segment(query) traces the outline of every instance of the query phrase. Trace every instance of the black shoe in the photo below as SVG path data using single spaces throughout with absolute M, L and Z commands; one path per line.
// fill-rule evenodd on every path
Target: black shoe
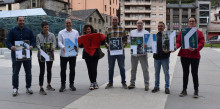
M 199 97 L 198 92 L 198 90 L 195 90 L 193 97 L 194 98 L 198 98 Z
M 127 84 L 126 83 L 122 83 L 122 87 L 125 89 L 127 89 Z
M 185 88 L 180 94 L 180 95 L 178 96 L 183 97 L 187 95 L 187 92 Z
M 134 89 L 135 88 L 135 84 L 130 84 L 128 87 L 128 89 Z
M 12 96 L 14 96 L 14 97 L 18 95 L 18 89 L 14 88 L 13 91 Z
M 97 82 L 92 83 L 94 84 L 94 89 L 98 89 L 99 87 L 97 83 Z
M 165 94 L 170 94 L 170 92 L 169 88 L 165 88 Z
M 149 90 L 149 86 L 145 86 L 145 91 L 148 91 Z
M 160 89 L 155 87 L 152 91 L 152 93 L 155 93 L 159 91 Z
M 56 90 L 50 85 L 48 85 L 47 88 L 47 90 L 54 91 Z
M 113 84 L 112 83 L 108 83 L 106 87 L 104 88 L 107 89 L 114 87 L 113 86 Z
M 31 95 L 32 93 L 33 95 L 33 90 L 32 92 L 31 88 L 27 88 L 26 93 Z
M 61 85 L 61 89 L 60 87 L 59 92 L 63 92 L 67 89 L 64 88 L 66 88 L 65 85 Z
M 91 83 L 89 88 L 90 90 L 94 90 L 94 85 L 95 84 Z
M 39 92 L 41 95 L 47 95 L 47 94 L 42 87 Z
M 74 85 L 70 85 L 69 87 L 71 91 L 76 91 L 76 87 L 75 89 Z

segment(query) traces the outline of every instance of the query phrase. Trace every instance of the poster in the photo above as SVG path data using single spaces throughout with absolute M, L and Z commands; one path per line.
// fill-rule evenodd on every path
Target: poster
M 15 41 L 15 45 L 16 49 L 15 54 L 16 52 L 16 61 L 20 61 L 29 60 L 31 59 L 30 52 L 30 48 L 29 50 L 30 46 L 29 41 L 27 40 L 23 40 L 25 41 Z
M 136 37 L 131 36 L 131 54 L 135 55 L 138 54 L 144 54 L 144 43 L 143 36 L 134 36 Z
M 168 51 L 175 51 L 176 49 L 176 31 L 163 31 L 162 36 L 162 49 Z
M 189 49 L 190 47 L 193 48 L 198 48 L 197 32 L 197 28 L 184 28 L 186 29 L 181 29 L 181 34 L 182 38 L 181 36 L 182 40 L 182 49 Z
M 53 47 L 53 43 L 41 43 L 40 46 L 40 50 L 41 54 L 40 59 L 41 62 L 49 61 L 53 61 L 54 59 Z
M 65 41 L 64 46 L 65 44 L 65 56 L 68 56 L 66 57 L 71 56 L 75 56 L 79 53 L 77 53 L 78 42 L 77 44 L 77 39 L 75 39 L 75 42 L 73 42 L 68 38 L 66 38 Z
M 156 34 L 144 34 L 144 43 L 146 47 L 145 50 L 145 52 L 150 53 L 157 53 L 157 43 Z
M 122 38 L 120 37 L 116 37 L 112 38 L 109 38 L 109 45 L 110 53 L 111 57 L 113 55 L 123 55 L 122 44 Z

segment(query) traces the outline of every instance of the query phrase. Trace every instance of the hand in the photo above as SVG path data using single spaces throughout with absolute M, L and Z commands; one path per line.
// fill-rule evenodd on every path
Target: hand
M 65 47 L 64 47 L 62 49 L 65 53 Z
M 190 46 L 189 50 L 192 51 L 196 50 L 194 49 L 196 48 L 191 48 Z
M 163 50 L 164 53 L 169 53 L 169 51 L 167 50 Z
M 33 46 L 30 46 L 29 49 L 32 50 L 33 48 Z
M 172 53 L 176 51 L 174 50 L 172 51 L 170 52 Z
M 13 46 L 12 45 L 11 50 L 15 51 L 17 49 L 15 48 L 17 47 Z
M 148 45 L 144 44 L 144 48 L 147 48 L 147 46 Z

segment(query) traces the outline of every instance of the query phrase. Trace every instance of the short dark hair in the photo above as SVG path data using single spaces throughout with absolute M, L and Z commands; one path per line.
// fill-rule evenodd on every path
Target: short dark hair
M 188 18 L 188 22 L 190 18 L 196 19 L 195 20 L 196 24 L 197 23 L 197 19 L 196 18 L 191 16 L 191 17 Z
M 91 29 L 91 33 L 95 33 L 95 31 L 92 25 L 88 24 L 86 24 L 85 26 L 84 24 L 83 30 L 83 34 L 86 34 L 86 31 L 89 26 Z
M 163 24 L 164 26 L 165 28 L 165 26 L 164 22 L 161 21 L 157 24 Z
M 18 16 L 17 18 L 17 22 L 19 18 L 24 16 Z
M 45 21 L 44 20 L 41 24 L 41 26 L 42 28 L 47 25 L 49 24 Z

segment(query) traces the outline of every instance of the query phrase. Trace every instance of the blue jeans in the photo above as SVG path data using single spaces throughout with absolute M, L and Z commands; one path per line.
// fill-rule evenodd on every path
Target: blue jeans
M 158 59 L 160 60 L 154 59 L 155 74 L 155 88 L 159 88 L 160 80 L 160 73 L 161 65 L 162 65 L 165 76 L 165 88 L 169 88 L 169 82 L 170 78 L 169 73 L 169 58 L 164 58 L 166 59 Z
M 31 60 L 21 61 L 16 61 L 16 58 L 14 57 L 12 57 L 12 74 L 13 72 L 12 77 L 12 81 L 13 89 L 16 88 L 18 89 L 19 85 L 19 72 L 22 64 L 22 62 L 24 67 L 26 79 L 26 88 L 30 88 L 31 86 L 32 78 L 31 69 L 32 65 L 31 64 Z
M 126 83 L 125 78 L 126 78 L 125 73 L 125 62 L 124 64 L 125 60 L 125 55 L 124 54 L 122 55 L 118 55 L 110 56 L 109 52 L 108 54 L 108 58 L 109 72 L 109 83 L 113 83 L 114 69 L 116 58 L 117 60 L 120 71 L 121 79 L 122 80 L 121 83 Z

